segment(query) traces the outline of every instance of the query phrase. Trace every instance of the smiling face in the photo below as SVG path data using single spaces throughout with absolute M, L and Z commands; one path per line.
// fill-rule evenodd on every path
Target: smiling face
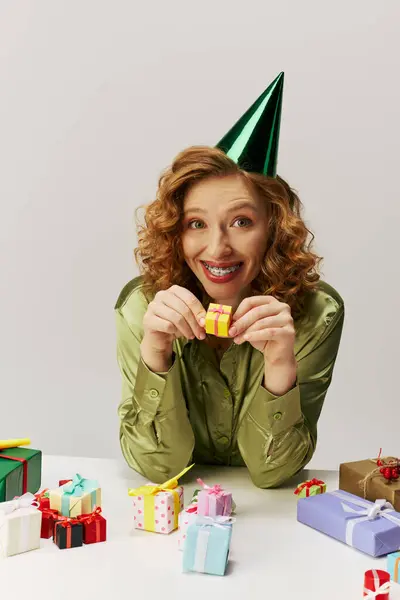
M 265 203 L 253 193 L 240 176 L 234 175 L 222 177 L 211 177 L 193 185 L 186 195 L 184 202 L 184 213 L 182 243 L 185 260 L 210 297 L 218 303 L 229 305 L 235 309 L 243 298 L 249 293 L 251 283 L 258 275 L 266 249 L 268 234 L 268 217 Z

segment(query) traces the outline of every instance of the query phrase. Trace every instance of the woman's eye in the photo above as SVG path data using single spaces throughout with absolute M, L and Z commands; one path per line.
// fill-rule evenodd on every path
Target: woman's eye
M 243 218 L 240 218 L 236 219 L 234 223 L 240 228 L 246 227 L 248 226 L 252 223 L 250 219 L 242 217 Z
M 204 227 L 204 223 L 202 221 L 198 220 L 193 220 L 188 224 L 188 228 L 193 229 L 201 229 Z

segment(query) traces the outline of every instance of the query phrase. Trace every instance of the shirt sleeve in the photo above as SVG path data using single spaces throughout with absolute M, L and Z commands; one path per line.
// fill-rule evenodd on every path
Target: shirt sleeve
M 122 377 L 122 398 L 118 411 L 120 419 L 120 443 L 123 454 L 128 464 L 154 483 L 161 483 L 182 470 L 190 461 L 194 445 L 194 437 L 187 413 L 187 409 L 181 386 L 179 360 L 175 360 L 167 373 L 153 373 L 142 360 L 140 352 L 140 344 L 143 337 L 142 321 L 145 310 L 137 303 L 134 307 L 132 301 L 127 309 L 115 309 L 117 340 L 117 358 Z
M 297 379 L 295 386 L 281 397 L 274 396 L 260 385 L 238 431 L 238 443 L 240 451 L 254 482 L 258 487 L 265 488 L 278 486 L 302 469 L 311 459 L 315 450 L 317 439 L 317 425 L 327 391 L 331 382 L 335 363 L 339 347 L 344 320 L 344 310 L 341 306 L 324 330 L 314 336 L 314 343 L 308 351 L 298 358 Z

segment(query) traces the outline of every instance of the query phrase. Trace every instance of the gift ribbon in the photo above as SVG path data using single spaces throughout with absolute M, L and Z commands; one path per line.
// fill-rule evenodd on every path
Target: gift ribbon
M 65 516 L 70 515 L 76 504 L 70 507 L 70 501 L 72 497 L 81 497 L 86 494 L 91 494 L 91 507 L 96 503 L 96 497 L 98 485 L 98 481 L 83 478 L 78 474 L 76 474 L 71 481 L 62 487 L 63 494 L 61 498 L 61 513 Z
M 204 573 L 206 570 L 206 560 L 210 534 L 213 527 L 223 528 L 235 522 L 235 519 L 229 516 L 218 516 L 214 517 L 204 516 L 198 516 L 195 522 L 196 525 L 200 525 L 200 529 L 197 536 L 195 554 L 193 569 L 198 572 Z
M 392 505 L 388 502 L 384 500 L 376 500 L 374 504 L 371 503 L 358 498 L 351 498 L 337 491 L 331 492 L 331 494 L 342 500 L 342 506 L 345 512 L 352 514 L 346 525 L 346 543 L 351 546 L 353 546 L 353 534 L 355 526 L 360 523 L 377 519 L 379 517 L 386 519 L 400 527 L 400 518 L 395 516 L 397 514 Z M 349 502 L 360 507 L 364 508 L 364 510 L 357 510 L 345 503 Z
M 323 493 L 325 486 L 325 482 L 321 480 L 314 478 L 303 483 L 297 487 L 294 493 L 297 495 L 300 494 L 303 489 L 306 489 L 306 497 L 309 497 L 311 487 L 316 486 L 320 487 L 321 493 Z
M 50 498 L 49 497 L 49 492 L 48 487 L 41 492 L 34 495 L 36 499 L 39 503 L 40 504 L 42 500 Z
M 218 336 L 218 323 L 220 315 L 226 314 L 229 315 L 231 311 L 225 311 L 222 304 L 221 304 L 217 307 L 209 308 L 208 312 L 215 313 L 216 313 L 216 316 L 214 322 L 214 334 Z
M 96 530 L 96 542 L 100 542 L 101 537 L 100 532 L 100 525 L 101 521 L 98 518 L 102 511 L 101 507 L 97 507 L 92 513 L 78 516 L 77 519 L 78 520 L 84 525 L 89 525 L 93 522 L 95 522 Z
M 54 540 L 57 541 L 57 528 L 58 526 L 62 527 L 66 529 L 66 549 L 70 549 L 72 544 L 72 525 L 76 524 L 80 524 L 80 520 L 63 516 L 59 516 L 57 521 L 55 522 L 54 529 Z
M 4 459 L 13 460 L 22 463 L 23 471 L 23 475 L 22 494 L 25 494 L 27 491 L 28 468 L 27 462 L 25 458 L 20 457 L 16 457 L 4 454 L 3 454 L 1 450 L 0 451 L 0 459 Z
M 178 526 L 178 517 L 180 510 L 180 499 L 178 491 L 176 489 L 178 486 L 178 479 L 181 477 L 195 465 L 193 464 L 181 471 L 179 474 L 162 484 L 156 485 L 146 485 L 133 489 L 128 489 L 128 496 L 144 496 L 144 528 L 148 531 L 155 531 L 155 496 L 161 491 L 169 492 L 173 494 L 174 504 L 174 525 L 176 529 Z
M 376 598 L 381 594 L 388 594 L 390 590 L 391 585 L 390 580 L 380 585 L 380 580 L 378 572 L 373 568 L 369 573 L 367 570 L 366 577 L 370 572 L 373 578 L 374 590 L 370 590 L 364 586 L 364 600 L 372 600 Z M 373 583 L 371 581 L 370 585 Z

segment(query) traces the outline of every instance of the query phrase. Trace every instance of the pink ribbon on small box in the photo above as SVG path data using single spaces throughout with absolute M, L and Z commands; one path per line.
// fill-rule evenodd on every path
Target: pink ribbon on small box
M 211 487 L 204 483 L 202 479 L 198 478 L 197 481 L 202 487 L 204 492 L 209 496 L 215 496 L 216 500 L 223 500 L 222 512 L 221 515 L 224 516 L 230 516 L 232 511 L 232 494 L 222 489 L 221 485 L 217 484 Z M 200 514 L 199 511 L 203 511 L 202 503 L 200 501 L 200 493 L 198 497 L 198 514 Z M 210 516 L 208 515 L 204 515 L 204 511 L 202 514 L 205 516 Z
M 222 304 L 221 304 L 217 307 L 209 308 L 209 312 L 216 313 L 216 317 L 214 323 L 214 334 L 218 336 L 218 322 L 220 315 L 226 314 L 229 315 L 231 311 L 225 311 Z

